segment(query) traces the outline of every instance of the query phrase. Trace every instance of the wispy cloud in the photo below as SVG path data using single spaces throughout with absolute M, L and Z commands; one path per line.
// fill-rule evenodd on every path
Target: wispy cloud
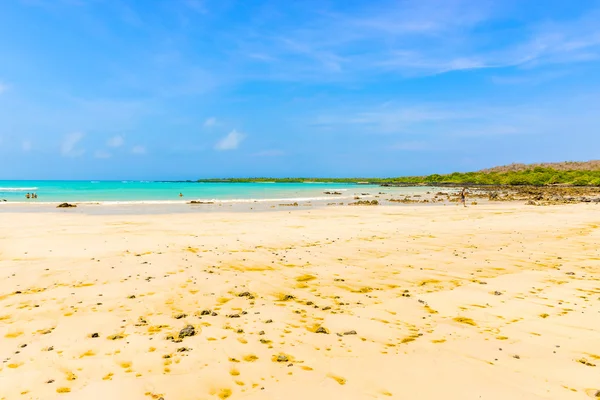
M 217 124 L 217 120 L 216 117 L 208 117 L 204 122 L 204 127 L 211 127 L 216 125 Z
M 600 13 L 596 10 L 587 13 L 580 18 L 553 23 L 543 23 L 533 20 L 515 26 L 502 41 L 498 41 L 499 30 L 493 29 L 480 29 L 512 17 L 514 11 L 509 4 L 488 1 L 438 0 L 407 0 L 371 3 L 367 2 L 337 10 L 329 10 L 325 5 L 302 20 L 292 27 L 282 27 L 276 32 L 272 26 L 279 26 L 278 21 L 270 21 L 269 30 L 257 27 L 250 31 L 240 33 L 237 47 L 240 55 L 250 64 L 267 60 L 277 67 L 263 70 L 274 79 L 304 80 L 308 79 L 319 80 L 352 78 L 358 76 L 391 73 L 406 77 L 442 74 L 454 71 L 524 67 L 532 68 L 555 63 L 577 63 L 600 59 L 600 27 L 597 23 Z M 496 46 L 489 46 L 489 42 L 497 42 Z
M 111 137 L 107 142 L 107 146 L 115 148 L 121 147 L 124 143 L 124 139 L 122 136 L 118 135 Z
M 102 150 L 98 150 L 94 153 L 94 157 L 100 159 L 107 159 L 111 157 L 111 155 L 109 152 Z
M 233 150 L 238 148 L 241 143 L 245 138 L 245 135 L 234 130 L 233 130 L 219 141 L 215 144 L 215 149 L 220 151 Z
M 141 145 L 137 145 L 133 147 L 132 148 L 131 150 L 132 154 L 141 155 L 146 154 L 147 152 L 146 148 L 143 146 Z
M 77 146 L 82 139 L 85 135 L 80 132 L 75 132 L 70 134 L 66 135 L 61 145 L 61 152 L 62 156 L 67 157 L 80 157 L 85 153 L 85 149 L 81 148 L 77 148 Z
M 9 88 L 7 84 L 6 84 L 1 81 L 0 82 L 0 94 L 1 94 L 7 91 L 8 89 Z

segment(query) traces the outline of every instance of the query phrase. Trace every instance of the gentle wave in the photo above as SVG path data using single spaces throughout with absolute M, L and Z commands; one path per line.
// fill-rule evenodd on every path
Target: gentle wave
M 176 200 L 149 200 L 127 201 L 71 201 L 71 203 L 82 205 L 165 205 L 186 204 L 192 201 L 197 201 L 207 203 L 221 204 L 244 203 L 262 203 L 285 202 L 322 201 L 327 200 L 334 201 L 338 201 L 342 199 L 352 199 L 352 196 L 339 196 L 334 198 L 330 197 L 308 197 L 286 198 L 251 199 L 198 199 Z M 13 202 L 1 203 L 4 204 L 17 204 L 54 205 L 61 202 L 57 202 L 38 201 L 36 202 Z M 372 197 L 370 196 L 362 196 L 365 197 Z
M 38 187 L 0 187 L 0 192 L 9 192 L 28 191 L 33 191 L 38 190 Z

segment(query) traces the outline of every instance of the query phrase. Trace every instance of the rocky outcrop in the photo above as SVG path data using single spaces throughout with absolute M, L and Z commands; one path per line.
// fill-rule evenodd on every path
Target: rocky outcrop
M 62 203 L 58 205 L 57 208 L 73 208 L 77 207 L 77 205 L 68 203 Z
M 351 203 L 348 204 L 350 205 L 359 205 L 374 206 L 379 205 L 379 201 L 377 200 L 370 200 L 372 201 L 366 200 L 361 200 Z

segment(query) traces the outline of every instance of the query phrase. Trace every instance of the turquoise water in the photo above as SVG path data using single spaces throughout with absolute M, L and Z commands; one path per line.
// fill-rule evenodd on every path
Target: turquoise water
M 402 191 L 406 192 L 408 188 L 382 188 L 376 185 L 367 185 L 324 183 L 207 183 L 132 181 L 0 181 L 0 202 L 3 198 L 9 202 L 41 203 L 48 202 L 102 202 L 135 203 L 178 203 L 192 200 L 230 202 L 271 201 L 287 200 L 291 201 L 333 199 L 348 199 L 357 194 L 369 192 L 374 195 L 380 191 L 391 193 Z M 324 191 L 337 191 L 343 194 L 338 196 L 324 195 Z M 38 199 L 26 199 L 26 194 L 34 192 L 38 195 Z M 410 192 L 425 191 L 432 188 L 410 188 Z M 181 192 L 184 196 L 180 197 Z

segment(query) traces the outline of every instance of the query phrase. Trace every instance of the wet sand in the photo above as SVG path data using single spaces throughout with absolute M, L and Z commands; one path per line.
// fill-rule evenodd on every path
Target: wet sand
M 593 399 L 600 389 L 600 206 L 591 204 L 534 207 L 507 202 L 466 208 L 454 205 L 429 207 L 405 206 L 298 208 L 269 212 L 127 215 L 90 215 L 66 211 L 47 213 L 2 212 L 0 223 L 0 399 L 308 399 L 377 399 Z

